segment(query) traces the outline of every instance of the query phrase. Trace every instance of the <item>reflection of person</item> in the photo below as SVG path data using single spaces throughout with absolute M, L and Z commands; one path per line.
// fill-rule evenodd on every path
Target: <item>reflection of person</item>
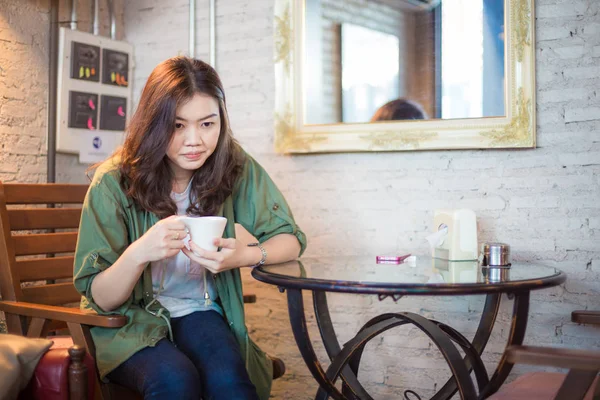
M 393 120 L 427 119 L 427 114 L 419 104 L 413 101 L 401 98 L 393 100 L 385 104 L 379 108 L 371 119 L 371 122 Z
M 295 259 L 306 247 L 306 239 L 295 223 L 288 204 L 265 170 L 240 148 L 230 129 L 222 84 L 215 70 L 205 62 L 177 56 L 158 65 L 149 77 L 130 125 L 124 147 L 96 170 L 83 207 L 75 263 L 74 283 L 82 297 L 82 306 L 104 315 L 126 315 L 129 322 L 122 328 L 92 328 L 92 335 L 96 348 L 96 359 L 101 377 L 130 388 L 150 399 L 268 399 L 273 371 L 272 361 L 249 338 L 245 324 L 240 267 L 283 262 Z M 185 226 L 175 215 L 223 215 L 228 221 L 223 238 L 216 238 L 213 243 L 222 249 L 214 252 L 203 250 L 190 241 L 187 249 Z

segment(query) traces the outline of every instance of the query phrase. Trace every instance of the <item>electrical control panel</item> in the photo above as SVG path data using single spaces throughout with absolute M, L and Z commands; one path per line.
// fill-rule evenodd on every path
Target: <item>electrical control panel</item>
M 132 90 L 130 82 L 133 70 L 132 54 L 134 49 L 130 44 L 105 37 L 66 28 L 60 28 L 59 49 L 57 104 L 57 152 L 78 154 L 81 163 L 92 163 L 104 160 L 111 155 L 122 142 L 131 107 Z
M 78 79 L 86 81 L 91 81 L 98 82 L 99 80 L 100 60 L 100 47 L 73 41 L 71 44 L 71 66 L 70 77 L 73 79 Z
M 101 105 L 102 113 L 100 117 L 100 129 L 105 130 L 120 131 L 124 131 L 125 127 L 127 111 L 127 99 L 123 97 L 119 97 L 103 95 L 101 97 Z
M 95 130 L 97 127 L 98 105 L 98 95 L 93 93 L 70 91 L 69 94 L 69 104 L 68 127 L 71 128 L 77 128 L 91 130 Z
M 122 86 L 128 86 L 128 71 L 129 59 L 128 54 L 108 49 L 103 49 L 103 76 L 102 83 L 111 85 Z

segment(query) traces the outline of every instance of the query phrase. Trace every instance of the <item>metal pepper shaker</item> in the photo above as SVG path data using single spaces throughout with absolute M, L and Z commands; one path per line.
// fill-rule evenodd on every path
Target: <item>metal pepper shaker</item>
M 511 265 L 510 258 L 510 245 L 503 243 L 494 242 L 492 243 L 483 243 L 481 246 L 481 253 L 480 258 L 481 262 L 481 266 L 487 266 L 492 267 L 496 266 L 501 267 L 507 267 Z

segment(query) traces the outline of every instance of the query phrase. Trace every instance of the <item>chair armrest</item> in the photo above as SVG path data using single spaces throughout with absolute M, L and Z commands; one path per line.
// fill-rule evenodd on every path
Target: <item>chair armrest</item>
M 572 312 L 571 317 L 572 322 L 584 324 L 596 324 L 600 325 L 600 311 L 590 311 L 578 310 Z
M 125 316 L 105 316 L 99 315 L 93 312 L 85 311 L 79 309 L 59 306 L 42 305 L 24 302 L 8 301 L 0 301 L 0 311 L 30 317 L 35 317 L 93 326 L 112 328 L 123 327 L 129 319 Z
M 522 364 L 550 366 L 569 369 L 600 371 L 600 352 L 587 350 L 573 349 L 564 349 L 547 347 L 525 346 L 509 346 L 506 351 L 507 361 L 514 364 Z

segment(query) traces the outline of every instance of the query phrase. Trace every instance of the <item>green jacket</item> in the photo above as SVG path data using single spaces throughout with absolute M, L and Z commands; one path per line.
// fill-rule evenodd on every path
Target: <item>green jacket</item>
M 82 308 L 91 309 L 102 315 L 126 315 L 129 322 L 122 328 L 92 328 L 91 332 L 96 348 L 96 361 L 102 378 L 138 351 L 148 346 L 154 346 L 158 341 L 167 336 L 168 329 L 166 321 L 145 311 L 144 307 L 153 300 L 152 279 L 150 267 L 145 269 L 128 300 L 114 311 L 106 312 L 99 308 L 93 298 L 91 287 L 94 277 L 114 263 L 130 244 L 139 238 L 159 220 L 156 215 L 132 205 L 119 184 L 120 178 L 118 159 L 114 158 L 105 162 L 97 169 L 89 189 L 83 206 L 74 266 L 74 285 L 82 295 Z M 244 169 L 231 195 L 225 201 L 219 214 L 229 219 L 223 237 L 235 237 L 234 223 L 239 223 L 262 242 L 280 233 L 295 234 L 301 245 L 301 254 L 306 246 L 306 237 L 296 224 L 291 211 L 283 196 L 263 168 L 247 154 Z M 249 337 L 245 322 L 242 285 L 239 269 L 233 269 L 215 275 L 218 298 L 224 312 L 224 316 L 240 346 L 251 380 L 255 384 L 260 398 L 265 400 L 269 397 L 272 380 L 272 364 L 265 354 Z M 161 305 L 155 302 L 149 309 L 156 313 Z

